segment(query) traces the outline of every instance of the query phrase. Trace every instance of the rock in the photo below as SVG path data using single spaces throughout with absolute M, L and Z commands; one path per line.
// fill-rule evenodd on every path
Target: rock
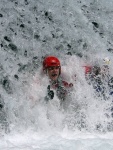
M 11 43 L 8 45 L 11 50 L 15 52 L 18 52 L 17 46 L 15 44 Z

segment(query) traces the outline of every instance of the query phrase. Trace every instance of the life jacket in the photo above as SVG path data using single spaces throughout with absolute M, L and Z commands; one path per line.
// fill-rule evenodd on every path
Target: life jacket
M 54 83 L 50 86 L 54 89 L 59 88 L 57 87 L 61 86 L 65 88 L 69 88 L 73 87 L 73 83 L 69 83 L 63 80 L 61 81 L 59 83 L 59 81 L 55 83 Z
M 65 99 L 67 94 L 68 94 L 70 89 L 73 87 L 73 83 L 69 83 L 63 80 L 59 80 L 61 81 L 57 81 L 56 83 L 52 83 L 51 86 L 52 89 L 56 90 L 56 93 L 59 99 L 64 100 Z

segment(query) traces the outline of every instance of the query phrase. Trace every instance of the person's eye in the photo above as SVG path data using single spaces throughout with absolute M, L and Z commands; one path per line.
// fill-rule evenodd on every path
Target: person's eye
M 49 70 L 53 70 L 55 68 L 51 67 L 50 66 Z
M 57 65 L 56 69 L 60 69 L 59 65 L 58 67 Z

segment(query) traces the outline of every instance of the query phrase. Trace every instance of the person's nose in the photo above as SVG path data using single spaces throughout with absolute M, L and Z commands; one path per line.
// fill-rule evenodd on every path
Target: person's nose
M 57 72 L 57 69 L 55 68 L 52 70 L 55 72 Z

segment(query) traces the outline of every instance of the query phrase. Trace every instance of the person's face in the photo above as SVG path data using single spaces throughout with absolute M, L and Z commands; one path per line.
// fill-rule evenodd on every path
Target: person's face
M 60 67 L 58 66 L 51 66 L 53 67 L 48 67 L 47 72 L 49 77 L 52 81 L 56 81 L 58 79 L 60 71 Z

